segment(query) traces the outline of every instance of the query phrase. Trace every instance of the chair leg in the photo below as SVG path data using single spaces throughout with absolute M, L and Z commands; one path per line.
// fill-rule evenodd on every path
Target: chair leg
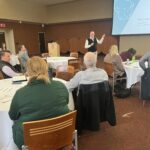
M 29 150 L 28 146 L 24 145 L 22 145 L 22 150 Z
M 115 81 L 113 76 L 113 88 L 112 86 L 113 90 L 112 88 L 113 95 L 114 94 L 114 90 L 115 86 L 114 88 L 115 84 Z
M 145 106 L 146 100 L 143 100 L 143 108 Z
M 78 143 L 77 134 L 77 130 L 75 130 L 74 135 L 74 143 L 73 141 L 74 145 L 74 150 L 78 150 Z

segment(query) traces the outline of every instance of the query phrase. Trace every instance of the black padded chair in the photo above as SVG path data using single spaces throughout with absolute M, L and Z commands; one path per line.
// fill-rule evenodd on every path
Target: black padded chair
M 76 127 L 78 131 L 78 134 L 81 134 L 82 130 L 82 129 L 86 129 L 94 131 L 100 130 L 99 129 L 100 122 L 106 121 L 110 122 L 108 123 L 113 126 L 116 125 L 116 118 L 114 105 L 112 93 L 112 90 L 107 80 L 106 82 L 95 83 L 97 84 L 80 85 L 79 88 L 79 92 L 77 98 L 76 104 L 77 114 L 77 118 Z

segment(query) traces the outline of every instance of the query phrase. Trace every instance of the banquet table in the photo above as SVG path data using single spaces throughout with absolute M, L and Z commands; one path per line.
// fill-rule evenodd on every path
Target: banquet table
M 126 87 L 129 88 L 136 83 L 140 81 L 141 77 L 144 73 L 144 72 L 140 66 L 139 67 L 139 62 L 137 61 L 132 61 L 134 62 L 131 61 L 127 63 L 128 62 L 125 62 L 123 63 L 125 70 L 125 71 L 127 75 L 127 82 Z
M 46 59 L 48 64 L 49 64 L 51 68 L 55 69 L 58 67 L 56 66 L 63 65 L 68 65 L 68 60 L 71 59 L 76 59 L 73 57 L 47 57 Z
M 0 80 L 0 119 L 1 117 L 0 126 L 0 150 L 18 150 L 14 142 L 13 143 L 12 130 L 12 126 L 13 122 L 14 121 L 10 120 L 8 113 L 10 107 L 11 101 L 16 91 L 20 88 L 26 85 L 28 81 L 15 84 L 12 83 L 12 79 L 3 79 L 5 80 Z M 69 101 L 68 106 L 70 110 L 74 110 L 74 104 L 73 100 L 72 93 L 69 92 Z M 66 84 L 66 81 L 60 79 L 54 78 L 54 80 L 57 80 L 65 84 Z

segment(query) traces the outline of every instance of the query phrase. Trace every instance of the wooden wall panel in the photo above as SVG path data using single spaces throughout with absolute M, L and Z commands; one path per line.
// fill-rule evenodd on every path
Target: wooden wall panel
M 61 47 L 61 53 L 67 53 L 69 50 L 69 40 L 64 38 L 56 40 Z
M 87 52 L 87 49 L 84 48 L 85 44 L 85 37 L 80 37 L 79 42 L 79 52 L 83 54 Z
M 112 22 L 111 18 L 106 20 L 97 20 L 93 21 L 77 22 L 58 24 L 47 25 L 43 28 L 42 29 L 41 24 L 21 23 L 8 21 L 1 21 L 7 24 L 6 25 L 7 29 L 13 29 L 14 35 L 15 44 L 16 48 L 16 53 L 18 50 L 17 48 L 18 44 L 25 44 L 29 51 L 29 55 L 39 55 L 40 53 L 39 47 L 38 32 L 45 32 L 46 46 L 47 50 L 47 43 L 50 41 L 57 41 L 60 45 L 61 54 L 62 53 L 66 53 L 72 51 L 77 51 L 81 53 L 84 53 L 88 51 L 84 48 L 85 43 L 85 39 L 89 36 L 89 31 L 94 30 L 97 38 L 101 38 L 101 37 L 105 32 L 106 36 L 106 37 L 102 45 L 98 45 L 98 52 L 108 53 L 109 47 L 113 44 L 119 44 L 119 37 L 117 36 L 112 36 L 111 34 Z
M 29 54 L 30 56 L 33 55 L 39 55 L 40 53 L 39 47 L 38 32 L 45 32 L 44 29 L 45 28 L 42 28 L 40 24 L 23 23 L 13 22 L 4 21 L 2 22 L 6 23 L 6 29 L 13 29 L 14 34 L 14 38 L 15 44 L 16 52 L 18 52 L 18 48 L 17 48 L 19 44 L 24 44 L 27 48 L 29 50 Z
M 60 49 L 62 53 L 69 51 L 77 51 L 83 53 L 85 53 L 87 50 L 86 51 L 84 47 L 85 43 L 85 39 L 89 36 L 89 32 L 92 30 L 94 30 L 97 38 L 101 38 L 101 37 L 105 32 L 106 36 L 106 37 L 103 43 L 103 44 L 98 46 L 98 52 L 108 53 L 109 47 L 113 44 L 119 44 L 119 37 L 117 36 L 113 36 L 111 35 L 112 21 L 111 19 L 106 19 L 108 20 L 99 20 L 93 21 L 79 22 L 58 24 L 48 25 L 46 28 L 46 41 L 58 41 L 56 42 L 60 43 Z M 68 42 L 63 43 L 62 40 L 63 39 Z M 69 43 L 69 45 L 66 45 L 66 43 Z M 61 38 L 61 42 L 59 41 Z M 65 47 L 66 49 L 63 48 Z
M 99 45 L 98 43 L 97 49 L 99 53 L 102 52 L 105 54 L 107 54 L 109 50 L 111 45 L 116 44 L 117 46 L 119 42 L 118 39 L 115 39 L 117 38 L 110 35 L 108 35 L 104 38 L 106 39 L 102 42 L 104 43 Z

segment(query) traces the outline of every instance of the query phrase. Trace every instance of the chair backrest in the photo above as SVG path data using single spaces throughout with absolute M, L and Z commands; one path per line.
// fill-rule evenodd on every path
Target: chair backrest
M 75 70 L 73 66 L 69 66 L 68 64 L 67 68 L 67 72 L 74 74 L 75 72 Z
M 113 71 L 114 73 L 113 64 L 105 62 L 104 63 L 104 70 L 107 72 L 108 76 L 113 77 Z
M 4 79 L 4 77 L 1 71 L 0 72 L 0 80 Z
M 77 58 L 80 56 L 78 56 L 78 52 L 70 52 L 70 57 L 74 57 Z
M 111 87 L 109 85 L 108 81 L 105 81 L 103 82 L 91 84 L 81 84 L 79 87 L 79 93 L 77 99 L 76 105 L 77 113 L 77 127 L 78 133 L 81 133 L 82 129 L 88 129 L 94 131 L 100 130 L 99 129 L 100 122 L 104 121 L 108 121 L 111 125 L 115 125 L 116 121 L 115 114 L 113 99 Z
M 75 72 L 75 70 L 73 66 L 66 66 L 60 65 L 62 66 L 58 66 L 56 70 L 56 77 L 64 80 L 68 81 L 74 76 Z
M 71 66 L 73 66 L 75 70 L 75 72 L 79 71 L 81 67 L 81 63 L 79 59 L 69 59 L 68 61 L 68 65 Z
M 50 119 L 41 120 L 37 121 L 25 122 L 23 123 L 24 131 L 24 142 L 27 147 L 28 145 L 28 149 L 31 150 L 56 150 L 65 146 L 72 144 L 73 134 L 73 133 L 75 130 L 76 111 L 74 111 L 64 115 Z
M 126 80 L 127 79 L 126 75 L 124 78 L 124 76 L 122 77 L 118 77 L 115 75 L 115 71 L 113 65 L 113 64 L 105 62 L 104 63 L 104 69 L 107 73 L 110 78 L 111 76 L 113 80 L 112 83 L 112 90 L 114 94 L 115 90 L 115 86 L 117 80 L 118 81 L 121 80 L 119 81 Z M 122 84 L 122 86 L 123 86 L 123 85 Z

